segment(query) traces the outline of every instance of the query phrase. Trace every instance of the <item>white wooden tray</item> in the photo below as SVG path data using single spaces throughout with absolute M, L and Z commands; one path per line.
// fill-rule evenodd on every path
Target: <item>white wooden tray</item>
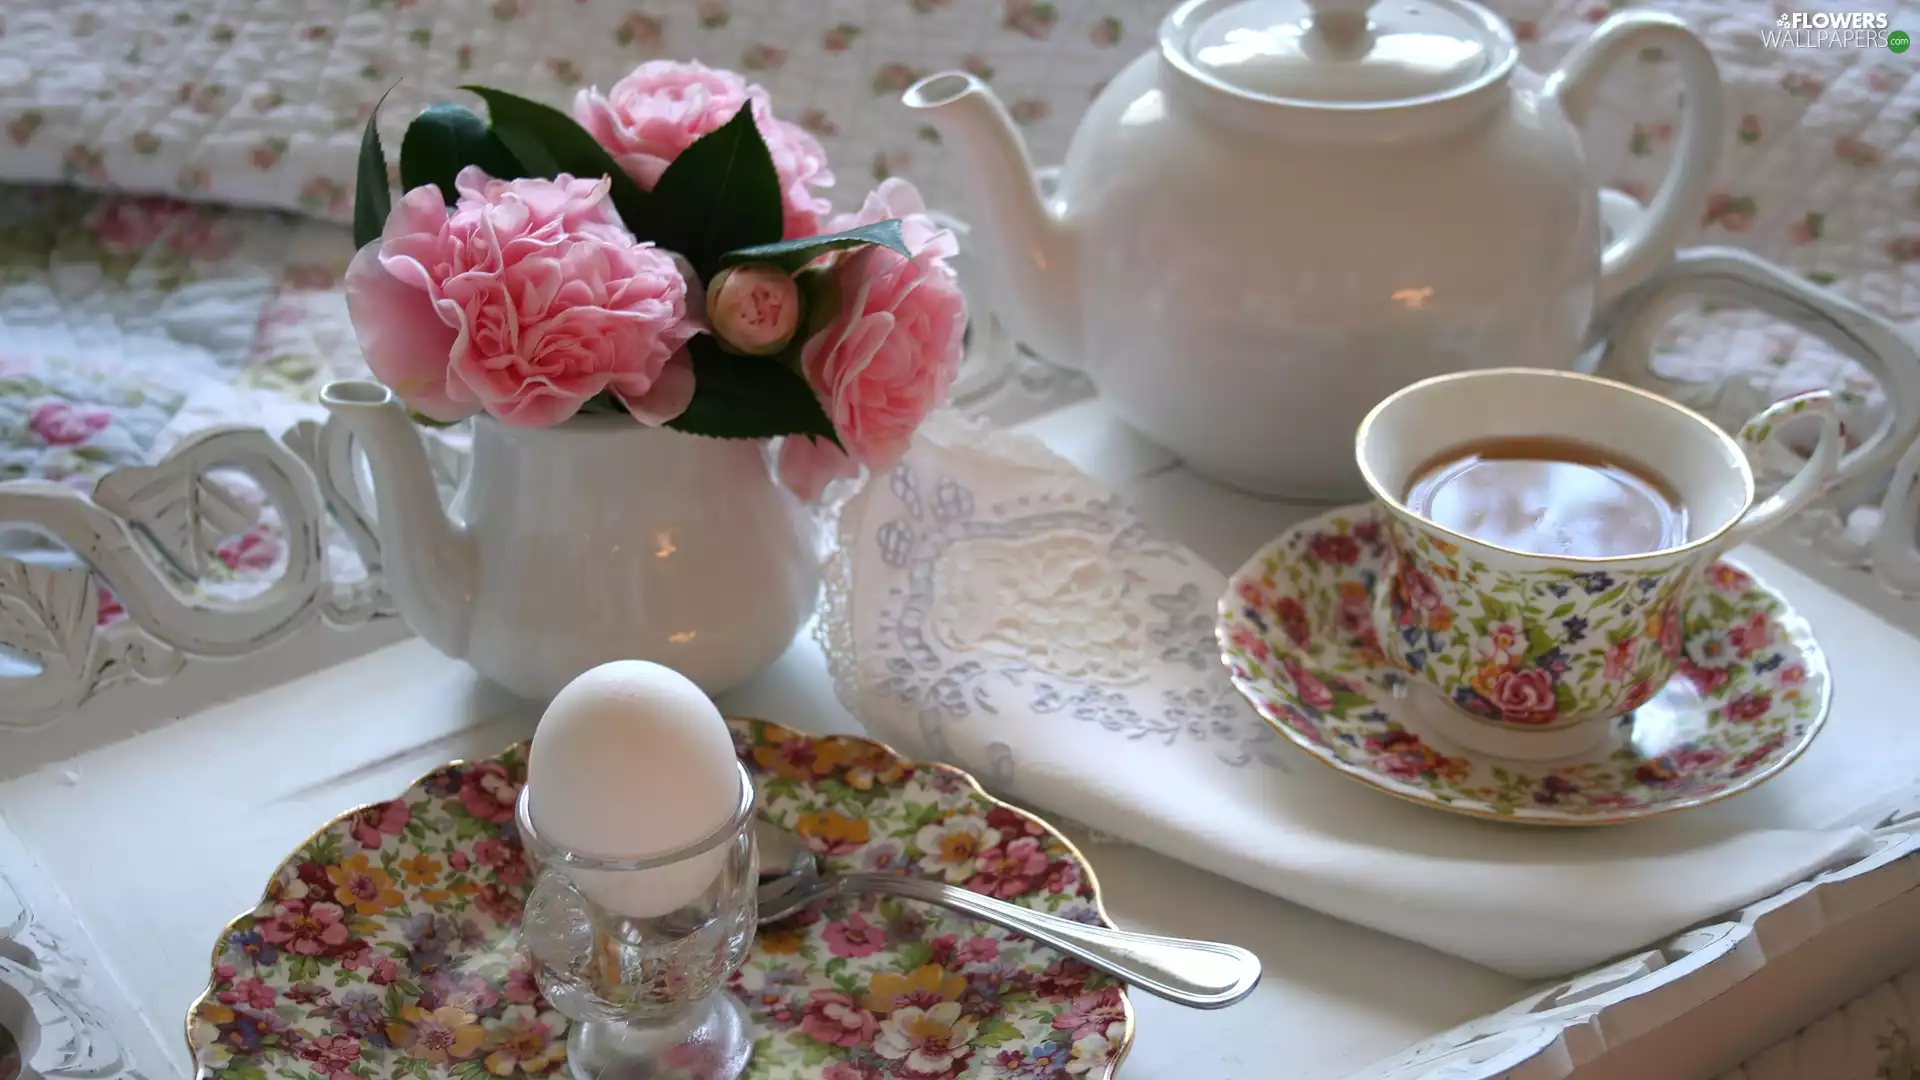
M 62 1047 L 94 1056 L 46 1074 L 99 1076 L 112 1059 L 149 1077 L 187 1073 L 180 1017 L 205 978 L 208 947 L 227 917 L 253 901 L 268 872 L 314 825 L 342 807 L 389 795 L 427 767 L 527 736 L 535 717 L 416 641 L 405 641 L 375 589 L 357 588 L 353 608 L 320 576 L 294 583 L 305 623 L 260 653 L 222 662 L 179 655 L 164 686 L 111 679 L 114 658 L 139 655 L 140 642 L 78 626 L 62 639 L 69 683 L 40 682 L 40 698 L 86 699 L 0 737 L 0 859 L 14 890 L 1 895 L 0 1023 L 34 1012 L 43 1064 Z M 1550 987 L 1536 987 L 1189 870 L 1150 852 L 1088 840 L 1121 922 L 1162 932 L 1232 938 L 1260 951 L 1270 974 L 1254 998 L 1235 1009 L 1204 1015 L 1141 999 L 1140 1036 L 1126 1074 L 1264 1078 L 1284 1059 L 1288 1076 L 1545 1080 L 1573 1077 L 1697 1077 L 1729 1068 L 1854 994 L 1920 961 L 1920 802 L 1907 799 L 1907 777 L 1862 776 L 1883 788 L 1875 852 L 1641 953 Z M 1227 564 L 1309 509 L 1244 499 L 1196 480 L 1089 402 L 1026 425 L 1063 454 L 1128 495 L 1205 557 Z M 1878 708 L 1899 708 L 1910 670 L 1920 669 L 1920 642 L 1819 581 L 1758 552 L 1745 555 L 1803 605 L 1835 660 L 1845 730 Z M 818 651 L 803 639 L 777 666 L 722 705 L 817 731 L 855 729 L 834 701 Z M 256 434 L 224 436 L 259 456 L 292 455 Z M 9 918 L 9 894 L 34 914 Z

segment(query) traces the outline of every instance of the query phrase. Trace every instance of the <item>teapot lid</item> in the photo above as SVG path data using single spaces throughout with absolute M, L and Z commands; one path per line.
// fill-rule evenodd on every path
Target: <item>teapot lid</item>
M 1500 65 L 1513 44 L 1495 20 L 1470 6 L 1444 0 L 1245 0 L 1218 8 L 1195 26 L 1183 45 L 1187 61 L 1206 76 L 1235 89 L 1270 97 L 1327 104 L 1378 104 L 1440 96 L 1464 88 Z

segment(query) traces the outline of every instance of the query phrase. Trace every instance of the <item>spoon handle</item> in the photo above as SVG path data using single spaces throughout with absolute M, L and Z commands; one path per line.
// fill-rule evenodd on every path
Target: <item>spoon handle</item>
M 1211 1009 L 1226 1007 L 1249 995 L 1261 978 L 1261 961 L 1245 948 L 1223 943 L 1152 935 L 1081 923 L 1021 907 L 957 887 L 922 879 L 882 874 L 852 874 L 837 877 L 842 890 L 897 895 L 958 911 L 1037 940 L 1149 993 L 1192 1008 Z

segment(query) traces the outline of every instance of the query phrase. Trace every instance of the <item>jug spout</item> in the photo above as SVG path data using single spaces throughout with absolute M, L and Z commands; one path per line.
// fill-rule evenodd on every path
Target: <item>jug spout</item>
M 1077 366 L 1082 356 L 1076 251 L 1068 225 L 1047 204 L 1037 186 L 1025 145 L 1003 105 L 979 79 L 963 72 L 947 72 L 924 78 L 906 91 L 902 99 L 909 108 L 925 113 L 951 151 L 968 192 L 970 238 L 979 245 L 979 263 L 986 268 L 996 311 L 1016 338 L 1053 362 Z
M 323 388 L 319 399 L 331 414 L 327 432 L 345 431 L 364 452 L 372 472 L 380 570 L 398 611 L 415 633 L 446 655 L 458 658 L 466 653 L 474 575 L 474 558 L 469 534 L 445 515 L 420 436 L 406 411 L 389 389 L 376 382 L 334 381 Z M 350 477 L 322 477 L 324 486 L 350 491 L 354 480 Z M 352 463 L 343 452 L 337 459 Z

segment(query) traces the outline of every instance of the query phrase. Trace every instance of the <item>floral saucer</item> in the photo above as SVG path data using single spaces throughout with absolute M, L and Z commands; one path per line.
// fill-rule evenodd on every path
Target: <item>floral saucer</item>
M 1680 673 L 1636 711 L 1612 723 L 1605 739 L 1590 752 L 1556 761 L 1515 761 L 1462 747 L 1443 733 L 1459 719 L 1436 714 L 1450 707 L 1391 665 L 1380 650 L 1371 616 L 1371 593 L 1388 571 L 1391 554 L 1373 506 L 1338 509 L 1302 523 L 1273 541 L 1236 573 L 1218 607 L 1217 635 L 1234 684 L 1267 720 L 1309 755 L 1362 782 L 1398 797 L 1470 815 L 1541 825 L 1599 825 L 1642 819 L 1727 798 L 1769 779 L 1803 753 L 1824 722 L 1831 699 L 1831 676 L 1807 624 L 1781 597 L 1732 561 L 1714 563 L 1686 600 Z
M 362 1080 L 564 1076 L 566 1020 L 544 1002 L 514 941 L 530 877 L 513 823 L 514 800 L 525 777 L 525 743 L 490 759 L 443 765 L 393 800 L 352 811 L 322 828 L 277 870 L 259 906 L 231 922 L 216 943 L 210 985 L 189 1012 L 187 1038 L 203 1080 Z M 746 1006 L 756 1030 L 749 1076 L 766 1080 L 886 1080 L 890 1078 L 1111 1078 L 1131 1042 L 1133 1011 L 1120 985 L 1033 942 L 940 909 L 867 896 L 831 901 L 761 933 L 729 988 Z M 930 877 L 1082 921 L 1107 923 L 1091 870 L 1068 842 L 1042 821 L 990 798 L 966 773 L 944 765 L 909 762 L 868 739 L 807 736 L 760 720 L 729 720 L 739 756 L 756 777 L 762 816 L 798 832 L 833 870 L 884 870 Z

